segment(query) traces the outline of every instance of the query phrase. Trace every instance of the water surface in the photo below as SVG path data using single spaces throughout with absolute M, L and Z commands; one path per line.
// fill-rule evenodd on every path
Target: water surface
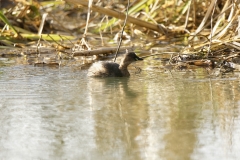
M 146 70 L 149 66 L 148 61 L 133 63 L 144 70 L 140 73 L 136 73 L 137 71 L 134 67 L 130 68 L 131 78 L 109 78 L 99 79 L 86 77 L 87 70 L 81 70 L 76 67 L 67 66 L 59 68 L 39 67 L 28 65 L 8 65 L 0 67 L 0 151 L 0 159 L 11 160 L 26 160 L 39 159 L 43 160 L 54 159 L 67 159 L 71 160 L 86 159 L 97 159 L 110 160 L 114 159 L 145 160 L 153 159 L 174 160 L 191 160 L 206 159 L 231 160 L 240 158 L 240 121 L 239 117 L 240 95 L 239 75 L 233 75 L 222 77 L 209 76 L 204 67 L 191 71 L 167 71 L 160 69 Z

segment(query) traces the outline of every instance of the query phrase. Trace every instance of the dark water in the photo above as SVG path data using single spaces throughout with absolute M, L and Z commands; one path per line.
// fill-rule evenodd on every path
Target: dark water
M 9 160 L 30 160 L 67 159 L 71 160 L 88 159 L 97 159 L 110 160 L 115 159 L 144 160 L 155 159 L 178 160 L 194 160 L 205 159 L 232 160 L 240 157 L 240 82 L 238 75 L 228 77 L 209 77 L 206 70 L 201 68 L 193 71 L 174 71 L 170 72 L 158 69 L 145 70 L 149 65 L 146 61 L 133 64 L 143 69 L 141 73 L 136 73 L 135 67 L 130 68 L 131 78 L 115 78 L 95 79 L 86 77 L 87 70 L 81 70 L 75 67 L 50 68 L 46 67 L 36 67 L 29 65 L 8 65 L 0 67 L 0 159 Z

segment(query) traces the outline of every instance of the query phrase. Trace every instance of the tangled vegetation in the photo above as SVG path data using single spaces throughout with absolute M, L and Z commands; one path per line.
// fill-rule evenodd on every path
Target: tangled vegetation
M 154 0 L 132 0 L 128 1 L 118 0 L 97 1 L 89 0 L 90 1 L 83 0 L 47 1 L 28 0 L 18 1 L 7 0 L 1 3 L 1 12 L 0 10 L 1 26 L 0 47 L 6 50 L 0 52 L 0 56 L 13 55 L 39 55 L 46 51 L 41 48 L 54 50 L 59 58 L 70 58 L 76 56 L 83 56 L 114 53 L 116 49 L 115 47 L 110 47 L 104 41 L 104 36 L 115 37 L 117 41 L 125 38 L 142 36 L 146 38 L 164 41 L 168 41 L 177 37 L 181 37 L 181 41 L 184 41 L 184 48 L 172 55 L 169 59 L 169 64 L 176 65 L 182 62 L 186 65 L 193 65 L 207 66 L 223 68 L 232 68 L 223 71 L 240 68 L 238 64 L 240 46 L 239 39 L 240 32 L 239 11 L 239 0 Z M 97 44 L 91 44 L 91 38 L 99 39 Z M 133 46 L 123 46 L 119 50 L 124 50 Z M 126 27 L 123 23 L 126 17 L 127 14 L 127 22 Z M 14 51 L 11 50 L 18 48 L 21 50 Z M 124 28 L 124 33 L 120 31 Z

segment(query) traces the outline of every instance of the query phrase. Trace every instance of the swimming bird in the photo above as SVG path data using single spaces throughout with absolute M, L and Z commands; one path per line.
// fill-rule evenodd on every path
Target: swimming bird
M 88 76 L 93 77 L 129 77 L 130 75 L 130 74 L 127 68 L 132 62 L 139 60 L 143 60 L 143 59 L 139 57 L 134 53 L 136 52 L 127 52 L 122 59 L 120 63 L 120 64 L 113 62 L 104 61 L 96 62 L 90 67 L 88 72 Z

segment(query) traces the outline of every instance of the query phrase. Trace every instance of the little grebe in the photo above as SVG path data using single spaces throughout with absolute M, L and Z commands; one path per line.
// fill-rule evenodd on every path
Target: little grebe
M 120 63 L 121 64 L 118 64 L 114 62 L 103 62 L 105 61 L 96 62 L 91 66 L 88 72 L 88 76 L 93 77 L 129 77 L 130 75 L 130 74 L 127 68 L 132 62 L 139 60 L 143 60 L 143 59 L 138 57 L 134 52 L 129 52 L 125 54 Z

